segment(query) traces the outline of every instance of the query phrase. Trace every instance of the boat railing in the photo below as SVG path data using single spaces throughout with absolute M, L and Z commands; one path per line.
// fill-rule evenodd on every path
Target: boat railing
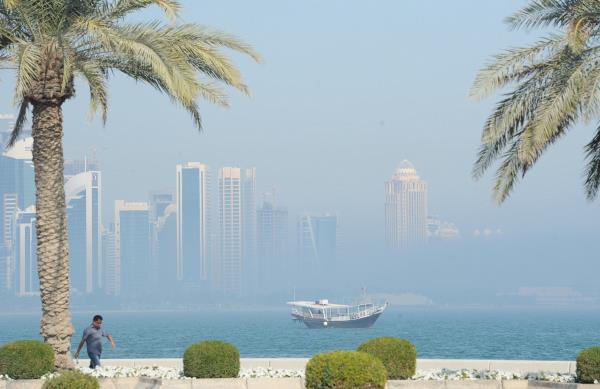
M 308 318 L 316 319 L 333 320 L 354 320 L 363 318 L 381 312 L 386 308 L 386 304 L 382 305 L 369 305 L 368 308 L 361 308 L 361 306 L 358 306 L 358 310 L 355 312 L 350 312 L 348 311 L 344 313 L 329 311 L 325 310 L 325 313 L 316 313 L 311 310 L 305 310 L 297 308 L 296 307 L 292 308 L 292 314 L 303 317 Z

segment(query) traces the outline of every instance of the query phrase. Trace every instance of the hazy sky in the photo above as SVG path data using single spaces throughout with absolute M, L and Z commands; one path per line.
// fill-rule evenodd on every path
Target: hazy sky
M 260 66 L 245 58 L 235 56 L 251 90 L 250 99 L 231 90 L 231 109 L 222 109 L 203 102 L 204 133 L 198 134 L 184 110 L 171 105 L 167 98 L 121 77 L 112 79 L 109 121 L 104 129 L 98 120 L 87 122 L 87 89 L 79 84 L 77 99 L 65 104 L 65 144 L 67 157 L 79 157 L 95 145 L 102 165 L 106 217 L 111 217 L 113 200 L 146 201 L 149 190 L 175 190 L 175 163 L 201 160 L 215 169 L 220 166 L 257 166 L 258 186 L 261 191 L 277 186 L 281 204 L 289 207 L 291 217 L 304 210 L 338 212 L 346 242 L 381 242 L 384 230 L 383 219 L 384 183 L 403 159 L 409 159 L 429 186 L 429 212 L 456 223 L 466 239 L 476 227 L 502 228 L 507 245 L 527 239 L 542 244 L 568 238 L 567 254 L 589 259 L 598 257 L 585 248 L 598 234 L 600 202 L 586 202 L 582 187 L 583 147 L 592 136 L 593 127 L 574 129 L 542 158 L 504 206 L 496 207 L 491 200 L 491 172 L 481 182 L 474 182 L 470 175 L 483 122 L 496 99 L 492 98 L 477 104 L 466 97 L 476 71 L 498 50 L 531 42 L 539 37 L 539 33 L 511 32 L 502 19 L 527 2 L 468 0 L 447 1 L 349 0 L 262 0 L 244 1 L 222 0 L 185 0 L 182 20 L 201 23 L 232 33 L 252 44 L 265 58 Z M 4 111 L 10 111 L 10 100 L 5 94 L 1 100 Z

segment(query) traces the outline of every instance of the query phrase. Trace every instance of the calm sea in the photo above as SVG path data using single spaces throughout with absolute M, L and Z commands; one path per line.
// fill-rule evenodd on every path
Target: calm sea
M 382 336 L 395 336 L 407 339 L 416 344 L 420 358 L 573 360 L 580 349 L 594 345 L 600 345 L 600 310 L 500 309 L 394 309 L 387 310 L 372 329 L 334 329 L 312 330 L 292 321 L 288 311 L 241 312 L 237 311 L 154 312 L 143 313 L 104 312 L 104 327 L 112 333 L 119 345 L 115 350 L 105 347 L 104 358 L 179 358 L 188 344 L 205 339 L 220 339 L 236 344 L 243 357 L 308 357 L 320 351 L 353 349 L 366 339 Z M 0 314 L 0 344 L 17 339 L 38 338 L 39 315 L 12 314 Z M 90 322 L 90 314 L 75 313 L 74 318 L 77 334 L 73 341 L 75 347 L 85 326 Z

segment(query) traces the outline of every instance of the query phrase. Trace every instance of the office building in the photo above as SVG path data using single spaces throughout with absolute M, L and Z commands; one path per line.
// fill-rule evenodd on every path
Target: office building
M 405 160 L 400 165 L 394 174 L 391 180 L 385 183 L 385 236 L 388 247 L 394 250 L 403 249 L 425 243 L 427 239 L 427 185 L 418 175 L 412 164 Z
M 210 180 L 208 165 L 196 162 L 176 165 L 177 187 L 176 199 L 177 209 L 176 215 L 177 223 L 177 278 L 185 284 L 197 285 L 206 280 L 208 276 L 210 246 L 209 245 L 210 223 Z
M 148 293 L 148 282 L 150 275 L 151 252 L 149 209 L 148 203 L 143 202 L 126 202 L 122 200 L 116 200 L 114 209 L 115 213 L 115 246 L 120 276 L 120 295 L 128 297 L 141 296 Z
M 102 211 L 102 196 L 101 173 L 97 171 L 86 171 L 70 177 L 65 184 L 65 191 L 67 207 L 68 235 L 71 270 L 71 285 L 74 293 L 88 294 L 101 290 L 103 281 L 102 250 L 102 225 L 101 221 Z
M 303 264 L 318 266 L 331 264 L 335 262 L 337 254 L 338 220 L 336 215 L 328 214 L 316 214 L 314 215 L 308 214 L 300 217 L 298 221 L 298 244 L 299 256 Z

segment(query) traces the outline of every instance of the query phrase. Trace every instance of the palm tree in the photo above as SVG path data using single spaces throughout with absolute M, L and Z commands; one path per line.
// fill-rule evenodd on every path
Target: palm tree
M 578 122 L 586 124 L 599 119 L 600 109 L 600 2 L 596 0 L 534 0 L 506 20 L 513 29 L 548 28 L 555 32 L 550 33 L 538 42 L 527 47 L 513 48 L 496 55 L 493 61 L 479 72 L 471 90 L 471 98 L 480 99 L 508 85 L 512 85 L 513 89 L 502 97 L 484 125 L 478 157 L 473 170 L 474 178 L 480 178 L 496 160 L 501 160 L 497 170 L 493 190 L 496 200 L 500 203 L 506 200 L 519 178 L 524 176 L 537 161 L 547 148 L 561 137 Z M 588 199 L 593 200 L 597 196 L 600 186 L 600 126 L 593 138 L 585 147 L 586 165 L 585 189 Z
M 0 60 L 6 69 L 13 69 L 16 77 L 14 96 L 19 112 L 9 145 L 14 143 L 23 127 L 30 107 L 32 111 L 33 160 L 35 171 L 37 223 L 37 249 L 42 309 L 41 336 L 54 348 L 57 368 L 72 368 L 69 350 L 73 329 L 69 308 L 69 271 L 63 170 L 62 125 L 62 104 L 74 95 L 74 78 L 78 77 L 89 85 L 91 113 L 100 112 L 105 123 L 108 108 L 107 82 L 112 73 L 121 73 L 151 86 L 168 96 L 187 110 L 198 128 L 201 124 L 197 101 L 201 97 L 219 105 L 226 105 L 226 95 L 217 84 L 221 83 L 246 93 L 247 89 L 239 72 L 222 52 L 222 47 L 248 55 L 258 61 L 259 57 L 251 47 L 231 36 L 193 24 L 178 24 L 179 1 L 175 0 L 0 0 Z M 160 7 L 168 20 L 139 23 L 130 22 L 129 15 L 153 5 Z

